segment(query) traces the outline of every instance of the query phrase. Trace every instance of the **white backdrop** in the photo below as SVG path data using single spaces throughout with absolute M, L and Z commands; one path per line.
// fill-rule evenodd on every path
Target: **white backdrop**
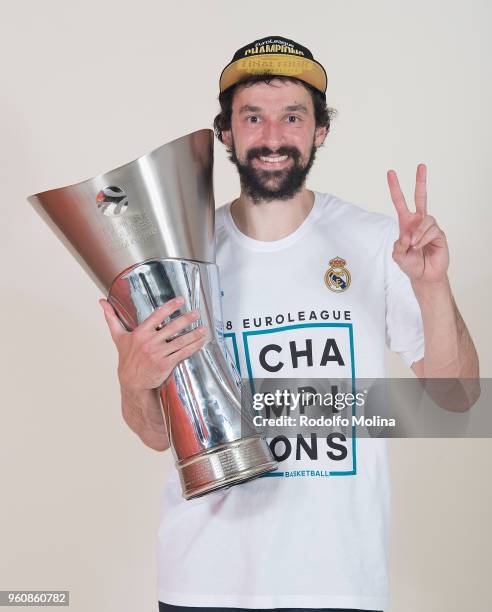
M 492 279 L 490 270 L 491 84 L 490 2 L 485 1 L 364 1 L 347 0 L 259 3 L 221 1 L 171 2 L 142 0 L 134 4 L 106 0 L 2 2 L 0 53 L 2 64 L 1 128 L 2 222 L 2 417 L 0 431 L 0 589 L 69 589 L 72 611 L 83 612 L 92 609 L 108 612 L 156 611 L 155 556 L 159 493 L 172 463 L 170 453 L 157 453 L 145 447 L 121 420 L 115 352 L 98 303 L 99 291 L 25 201 L 28 194 L 80 181 L 129 161 L 171 139 L 211 124 L 217 110 L 218 77 L 236 49 L 263 35 L 283 35 L 308 46 L 328 71 L 328 102 L 339 114 L 310 174 L 309 185 L 375 211 L 394 214 L 384 175 L 394 167 L 411 202 L 417 163 L 428 164 L 429 211 L 447 233 L 451 251 L 450 276 L 455 297 L 480 353 L 482 376 L 492 376 L 489 318 Z M 492 607 L 489 585 L 491 533 L 490 440 L 399 440 L 391 442 L 394 513 L 390 556 L 392 612 L 424 612 L 483 611 Z M 238 179 L 220 143 L 216 143 L 215 189 L 217 206 L 238 194 Z M 389 355 L 391 375 L 412 375 L 397 357 Z

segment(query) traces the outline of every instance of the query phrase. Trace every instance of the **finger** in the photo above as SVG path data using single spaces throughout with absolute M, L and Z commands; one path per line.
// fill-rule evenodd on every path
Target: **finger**
M 427 200 L 426 181 L 427 169 L 425 164 L 418 164 L 417 169 L 416 175 L 415 198 L 416 212 L 419 212 L 426 216 L 427 213 Z
M 410 236 L 407 232 L 397 240 L 395 241 L 393 249 L 393 255 L 397 256 L 401 256 L 406 254 L 410 245 Z
M 437 225 L 434 225 L 428 229 L 421 238 L 412 248 L 415 249 L 420 249 L 432 242 L 439 242 L 445 238 L 444 233 Z
M 174 339 L 169 342 L 163 343 L 163 347 L 164 351 L 163 356 L 166 357 L 173 354 L 191 344 L 194 344 L 195 342 L 203 340 L 206 334 L 207 330 L 207 326 L 201 326 Z
M 417 243 L 426 231 L 433 225 L 437 225 L 435 218 L 430 215 L 426 215 L 422 220 L 412 232 L 411 237 L 411 244 L 412 246 Z
M 103 310 L 106 321 L 109 328 L 112 339 L 115 341 L 121 336 L 128 333 L 123 326 L 110 303 L 105 299 L 101 298 L 99 302 Z
M 174 367 L 179 363 L 192 355 L 200 349 L 201 349 L 206 341 L 206 333 L 203 337 L 182 348 L 175 352 L 169 357 L 172 361 Z
M 393 170 L 389 170 L 387 174 L 387 179 L 391 197 L 397 212 L 398 216 L 400 217 L 409 212 L 404 196 L 401 190 L 396 172 Z
M 194 310 L 185 313 L 174 319 L 163 327 L 155 336 L 155 341 L 160 343 L 164 340 L 168 340 L 178 333 L 191 325 L 200 318 L 200 314 L 198 311 Z
M 184 304 L 184 298 L 180 296 L 167 301 L 159 307 L 144 321 L 136 328 L 141 332 L 139 333 L 147 334 L 154 333 L 160 325 Z

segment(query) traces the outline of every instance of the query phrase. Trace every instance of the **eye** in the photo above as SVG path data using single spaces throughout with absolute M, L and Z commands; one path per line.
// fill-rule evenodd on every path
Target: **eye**
M 246 119 L 247 122 L 254 123 L 258 123 L 259 121 L 259 117 L 255 115 L 251 115 L 253 116 L 248 116 Z
M 294 123 L 300 121 L 300 118 L 297 116 L 293 115 L 289 115 L 287 118 L 289 123 Z

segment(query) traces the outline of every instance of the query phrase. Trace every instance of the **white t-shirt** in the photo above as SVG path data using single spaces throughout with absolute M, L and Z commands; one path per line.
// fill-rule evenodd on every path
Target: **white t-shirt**
M 255 608 L 302 607 L 383 610 L 388 604 L 387 562 L 390 497 L 386 439 L 351 438 L 343 452 L 328 452 L 325 440 L 316 460 L 294 450 L 280 462 L 278 472 L 188 502 L 182 498 L 177 472 L 172 473 L 162 493 L 158 549 L 158 599 L 174 605 Z M 400 269 L 390 255 L 399 230 L 396 221 L 384 214 L 372 213 L 329 194 L 315 193 L 314 206 L 302 224 L 290 236 L 271 242 L 254 240 L 241 233 L 230 215 L 230 202 L 216 211 L 217 262 L 220 270 L 225 340 L 243 379 L 268 376 L 318 378 L 334 377 L 385 378 L 385 344 L 410 365 L 424 356 L 424 340 L 421 313 L 407 276 Z M 342 359 L 322 359 L 328 340 L 335 344 Z M 333 273 L 324 281 L 330 266 Z

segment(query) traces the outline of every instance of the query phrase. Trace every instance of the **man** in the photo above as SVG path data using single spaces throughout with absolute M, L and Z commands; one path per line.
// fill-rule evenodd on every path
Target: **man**
M 398 219 L 365 211 L 332 195 L 308 190 L 304 182 L 317 152 L 328 134 L 331 113 L 326 106 L 326 73 L 307 48 L 282 37 L 268 37 L 239 49 L 220 77 L 221 112 L 214 123 L 218 139 L 225 144 L 241 178 L 240 196 L 217 211 L 217 255 L 223 291 L 224 331 L 244 380 L 267 376 L 298 378 L 385 377 L 385 344 L 400 355 L 419 378 L 477 378 L 478 360 L 472 340 L 454 302 L 447 275 L 449 258 L 446 237 L 426 208 L 426 166 L 417 166 L 414 212 L 408 208 L 393 171 L 388 172 L 388 184 Z M 178 606 L 251 609 L 296 608 L 383 610 L 388 604 L 387 547 L 390 492 L 385 439 L 332 440 L 315 438 L 316 453 L 287 440 L 271 446 L 280 466 L 274 477 L 264 477 L 190 501 L 182 500 L 176 472 L 172 474 L 162 496 L 162 519 L 159 531 L 159 595 L 161 611 Z M 119 374 L 124 419 L 147 445 L 159 451 L 168 448 L 168 442 L 156 391 L 178 362 L 203 346 L 206 332 L 201 328 L 169 343 L 163 341 L 193 321 L 193 313 L 185 313 L 159 332 L 155 329 L 161 320 L 180 306 L 176 299 L 165 305 L 131 334 L 123 330 L 107 301 L 100 300 L 119 355 Z

